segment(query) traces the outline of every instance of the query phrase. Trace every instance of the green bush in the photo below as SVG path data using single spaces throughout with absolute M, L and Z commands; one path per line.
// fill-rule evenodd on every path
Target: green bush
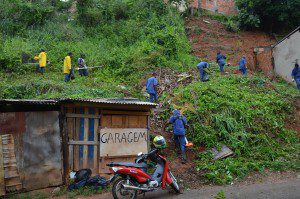
M 219 21 L 223 24 L 225 25 L 226 30 L 230 31 L 235 32 L 239 31 L 240 24 L 239 19 L 237 15 L 226 15 L 217 13 L 213 13 L 210 11 L 203 11 L 202 16 L 205 16 L 215 20 Z
M 1 20 L 0 23 L 0 29 L 4 34 L 9 35 L 15 35 L 21 33 L 25 30 L 30 27 L 34 27 L 43 24 L 46 20 L 50 18 L 54 11 L 53 7 L 49 5 L 46 1 L 40 1 L 30 2 L 23 0 L 15 0 L 13 3 L 9 0 L 1 0 L 0 15 Z
M 234 21 L 233 20 L 229 20 L 226 22 L 222 24 L 224 24 L 227 31 L 236 32 L 239 30 L 238 24 Z

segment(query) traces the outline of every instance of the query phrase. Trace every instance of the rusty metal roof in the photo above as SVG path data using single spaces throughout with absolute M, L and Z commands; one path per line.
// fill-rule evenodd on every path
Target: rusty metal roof
M 58 99 L 45 99 L 47 100 L 40 99 L 42 100 L 36 99 L 0 99 L 0 104 L 7 104 L 36 105 L 56 105 L 70 103 L 91 102 L 89 103 L 108 104 L 127 105 L 148 106 L 154 107 L 158 104 L 138 100 L 137 98 L 104 98 L 84 99 L 78 98 L 74 99 L 68 98 L 62 98 Z
M 146 106 L 152 106 L 154 107 L 158 104 L 142 101 L 141 101 L 136 98 L 100 98 L 86 99 L 82 99 L 78 98 L 76 99 L 60 99 L 59 101 L 63 103 L 66 103 L 71 102 L 69 103 L 76 102 L 86 102 L 104 104 L 110 104 L 125 105 L 129 105 Z

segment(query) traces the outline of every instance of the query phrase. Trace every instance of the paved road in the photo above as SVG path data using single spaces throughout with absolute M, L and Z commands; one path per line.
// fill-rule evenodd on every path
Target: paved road
M 287 181 L 274 183 L 270 184 L 271 183 L 256 184 L 244 186 L 216 186 L 206 187 L 202 189 L 194 190 L 190 190 L 186 191 L 182 194 L 177 195 L 173 194 L 168 191 L 159 191 L 146 194 L 146 197 L 141 196 L 137 198 L 146 199 L 213 199 L 219 192 L 223 190 L 226 196 L 226 199 L 300 199 L 300 179 L 290 179 Z M 108 193 L 97 198 L 99 199 L 106 198 L 112 198 L 110 193 Z

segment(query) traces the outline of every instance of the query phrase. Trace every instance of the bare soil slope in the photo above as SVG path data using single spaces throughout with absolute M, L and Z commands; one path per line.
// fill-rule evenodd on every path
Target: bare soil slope
M 253 51 L 254 47 L 263 46 L 269 46 L 277 42 L 264 32 L 258 31 L 251 32 L 249 31 L 230 32 L 226 30 L 224 25 L 220 22 L 216 20 L 213 20 L 207 17 L 194 17 L 186 19 L 186 28 L 188 33 L 189 39 L 192 44 L 193 51 L 194 55 L 205 60 L 215 61 L 216 53 L 220 50 L 225 54 L 229 56 L 228 62 L 232 65 L 237 65 L 240 58 L 244 55 L 246 56 L 249 69 L 255 69 L 256 65 Z M 270 67 L 271 61 L 271 53 L 265 60 L 260 63 L 260 69 L 265 70 Z

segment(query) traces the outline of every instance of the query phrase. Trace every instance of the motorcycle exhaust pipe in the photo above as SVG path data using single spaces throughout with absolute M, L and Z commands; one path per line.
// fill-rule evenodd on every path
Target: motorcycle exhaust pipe
M 144 188 L 135 186 L 127 185 L 122 184 L 123 188 L 126 189 L 132 190 L 147 191 L 152 191 L 155 189 L 153 188 Z

